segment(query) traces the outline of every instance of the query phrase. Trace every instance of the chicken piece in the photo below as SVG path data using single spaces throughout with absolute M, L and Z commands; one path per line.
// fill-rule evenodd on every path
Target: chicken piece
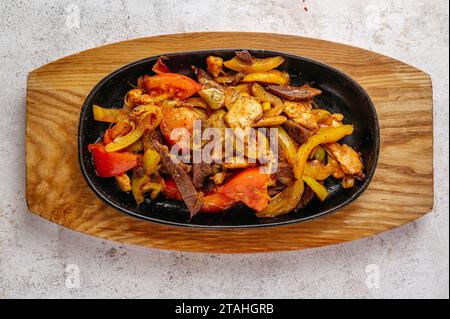
M 301 114 L 293 119 L 295 122 L 312 131 L 316 131 L 319 127 L 318 123 L 317 122 L 317 117 L 312 113 L 301 113 Z
M 286 115 L 291 118 L 295 118 L 300 116 L 304 113 L 309 112 L 312 108 L 312 102 L 310 99 L 309 101 L 297 102 L 289 101 L 285 101 L 284 104 L 283 110 Z
M 328 144 L 323 145 L 329 153 L 330 152 L 333 156 L 339 163 L 344 173 L 350 175 L 361 175 L 363 168 L 363 164 L 359 153 L 358 153 L 349 146 L 344 144 L 332 143 Z
M 247 96 L 241 96 L 236 102 L 232 104 L 228 112 L 224 117 L 229 126 L 233 128 L 247 128 L 252 126 L 263 114 L 263 110 L 262 105 L 252 98 Z
M 333 114 L 322 122 L 319 126 L 324 127 L 336 127 L 341 126 L 343 125 L 342 121 L 344 118 L 344 116 L 342 114 L 338 113 L 334 114 Z
M 345 177 L 343 178 L 341 183 L 344 189 L 346 189 L 353 188 L 355 184 L 355 178 L 351 175 L 345 175 Z
M 133 89 L 128 92 L 127 99 L 128 104 L 133 108 L 140 105 L 146 104 L 150 104 L 154 102 L 153 98 L 149 95 L 144 93 L 144 91 L 140 89 Z
M 123 192 L 127 192 L 131 191 L 131 182 L 129 176 L 125 173 L 115 176 L 115 179 L 118 186 Z
M 332 174 L 333 177 L 337 179 L 341 179 L 344 178 L 345 174 L 343 171 L 343 170 L 339 163 L 332 155 L 328 154 L 327 161 L 327 166 L 330 167 Z
M 230 174 L 226 172 L 221 172 L 214 174 L 211 178 L 214 182 L 216 185 L 220 185 L 224 183 L 225 180 Z

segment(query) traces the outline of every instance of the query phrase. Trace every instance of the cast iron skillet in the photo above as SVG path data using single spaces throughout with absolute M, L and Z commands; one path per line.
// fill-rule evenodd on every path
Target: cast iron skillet
M 375 170 L 379 154 L 380 137 L 377 116 L 374 106 L 367 93 L 354 80 L 337 70 L 321 63 L 308 59 L 284 53 L 261 50 L 249 50 L 254 56 L 262 58 L 280 55 L 287 59 L 278 69 L 286 70 L 290 73 L 294 86 L 309 82 L 324 92 L 316 100 L 319 106 L 335 113 L 342 113 L 345 117 L 344 122 L 355 126 L 354 134 L 341 140 L 361 153 L 365 168 L 366 179 L 351 189 L 343 189 L 340 184 L 332 178 L 326 180 L 325 185 L 329 191 L 329 197 L 323 203 L 315 199 L 303 210 L 273 218 L 257 218 L 252 210 L 243 205 L 239 205 L 219 214 L 198 214 L 190 222 L 188 211 L 183 203 L 168 199 L 161 195 L 154 201 L 147 200 L 138 207 L 131 194 L 120 191 L 112 178 L 101 178 L 96 175 L 91 156 L 87 148 L 88 144 L 96 142 L 107 127 L 107 123 L 96 122 L 93 118 L 92 105 L 96 104 L 106 107 L 122 107 L 124 94 L 131 89 L 130 83 L 135 84 L 139 75 L 152 74 L 151 69 L 159 56 L 154 56 L 140 60 L 125 66 L 112 73 L 99 82 L 90 93 L 82 106 L 78 134 L 78 152 L 81 171 L 89 186 L 104 202 L 126 214 L 154 222 L 180 226 L 212 228 L 232 228 L 274 226 L 298 222 L 316 218 L 337 211 L 357 199 L 369 185 Z M 171 71 L 195 78 L 191 70 L 190 65 L 205 67 L 205 58 L 210 54 L 227 59 L 233 58 L 235 49 L 212 50 L 166 54 L 170 59 L 166 63 Z

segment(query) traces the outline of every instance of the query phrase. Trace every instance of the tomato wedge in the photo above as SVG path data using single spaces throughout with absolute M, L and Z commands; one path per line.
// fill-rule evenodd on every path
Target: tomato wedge
M 101 177 L 111 177 L 119 175 L 135 167 L 138 163 L 140 155 L 129 152 L 106 152 L 104 145 L 100 143 L 95 144 L 91 144 L 87 147 L 93 156 L 94 165 L 98 176 Z
M 163 73 L 152 76 L 144 76 L 143 85 L 148 94 L 154 96 L 158 95 L 167 94 L 168 98 L 175 97 L 181 99 L 185 99 L 191 96 L 201 89 L 201 85 L 195 81 L 188 77 L 180 74 L 170 73 Z
M 233 206 L 237 203 L 237 201 L 223 194 L 219 193 L 212 192 L 212 193 L 203 197 L 203 205 L 201 210 L 202 212 L 213 213 L 218 213 L 229 208 Z
M 187 107 L 178 107 L 164 106 L 162 113 L 162 119 L 160 123 L 160 128 L 161 132 L 170 144 L 175 144 L 178 140 L 171 140 L 170 137 L 172 130 L 184 128 L 191 134 L 192 134 L 194 126 L 194 121 L 202 119 L 202 117 L 191 108 Z
M 268 205 L 269 197 L 267 188 L 269 180 L 269 175 L 261 173 L 259 167 L 252 168 L 249 168 L 242 171 L 233 177 L 222 187 L 217 192 L 237 201 L 243 202 L 244 204 L 258 212 L 264 210 Z

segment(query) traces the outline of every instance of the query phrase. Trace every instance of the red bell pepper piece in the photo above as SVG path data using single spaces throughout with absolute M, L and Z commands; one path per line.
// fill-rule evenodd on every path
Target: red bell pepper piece
M 170 71 L 166 64 L 163 62 L 163 58 L 161 57 L 160 57 L 155 64 L 151 70 L 157 74 L 165 73 L 169 73 Z M 167 60 L 167 57 L 166 58 Z
M 236 200 L 230 198 L 222 194 L 216 193 L 218 191 L 214 190 L 202 197 L 203 205 L 201 211 L 209 213 L 217 213 L 227 209 L 231 207 L 236 204 Z M 178 200 L 182 201 L 181 195 L 179 192 L 173 179 L 168 179 L 164 181 L 165 186 L 163 192 L 167 197 Z
M 261 173 L 259 167 L 245 169 L 233 177 L 222 187 L 217 192 L 237 201 L 243 202 L 245 204 L 258 212 L 267 207 L 269 199 L 267 187 L 268 187 L 269 175 Z
M 130 152 L 107 152 L 104 147 L 104 145 L 100 143 L 91 144 L 87 147 L 93 156 L 94 165 L 98 176 L 101 177 L 111 177 L 119 175 L 133 168 L 138 164 L 140 155 Z
M 164 187 L 163 192 L 167 197 L 178 200 L 182 201 L 182 199 L 181 195 L 178 190 L 174 180 L 170 178 L 165 180 L 164 181 Z
M 143 85 L 148 94 L 155 96 L 158 95 L 166 94 L 170 97 L 174 97 L 182 99 L 185 99 L 191 96 L 201 89 L 201 85 L 195 81 L 188 77 L 180 74 L 170 73 L 162 73 L 152 76 L 145 76 L 144 78 Z

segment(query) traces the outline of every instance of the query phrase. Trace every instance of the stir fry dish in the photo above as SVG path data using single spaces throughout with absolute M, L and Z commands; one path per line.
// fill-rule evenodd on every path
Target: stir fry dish
M 292 85 L 290 73 L 278 68 L 285 62 L 283 57 L 256 58 L 247 51 L 238 51 L 232 59 L 225 61 L 219 56 L 207 56 L 205 67 L 191 66 L 195 79 L 170 71 L 167 56 L 160 57 L 148 74 L 141 76 L 125 95 L 122 109 L 93 105 L 93 116 L 96 121 L 109 123 L 109 127 L 95 144 L 90 144 L 89 149 L 98 177 L 114 178 L 121 191 L 130 193 L 138 205 L 164 197 L 184 202 L 192 217 L 198 213 L 215 213 L 222 212 L 240 203 L 254 210 L 257 217 L 274 217 L 304 208 L 315 198 L 326 201 L 329 193 L 323 182 L 330 177 L 339 180 L 343 188 L 351 188 L 366 177 L 360 153 L 339 141 L 354 132 L 353 124 L 343 124 L 344 116 L 319 107 L 314 99 L 323 93 L 312 84 Z M 206 136 L 214 136 L 214 144 Z M 200 129 L 200 140 L 195 132 Z M 232 152 L 227 152 L 227 147 L 232 147 Z M 228 134 L 230 130 L 239 134 Z

